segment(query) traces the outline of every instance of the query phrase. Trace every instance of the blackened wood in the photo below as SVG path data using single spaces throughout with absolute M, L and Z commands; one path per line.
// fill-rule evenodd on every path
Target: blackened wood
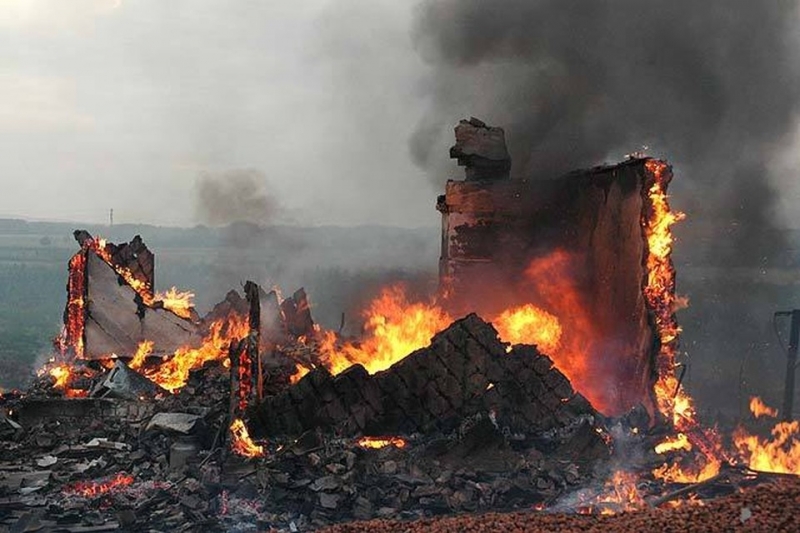
M 307 296 L 303 288 L 299 288 L 293 295 L 282 302 L 281 307 L 284 317 L 287 329 L 289 334 L 295 337 L 305 336 L 313 334 L 314 321 L 311 315 L 310 307 Z
M 249 331 L 245 350 L 249 367 L 248 375 L 250 379 L 248 405 L 254 402 L 259 401 L 262 397 L 263 386 L 262 377 L 260 340 L 261 324 L 261 311 L 260 294 L 262 292 L 258 284 L 251 281 L 247 281 L 244 287 L 245 295 L 249 305 L 248 321 Z

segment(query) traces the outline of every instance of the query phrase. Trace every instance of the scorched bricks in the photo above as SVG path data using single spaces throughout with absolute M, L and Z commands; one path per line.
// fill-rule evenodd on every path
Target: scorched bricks
M 322 366 L 315 369 L 286 391 L 266 399 L 252 412 L 251 425 L 259 435 L 297 435 L 310 429 L 322 428 L 346 435 L 366 434 L 373 435 L 451 430 L 465 418 L 480 413 L 492 412 L 498 425 L 515 431 L 536 432 L 564 426 L 582 415 L 597 415 L 589 402 L 574 390 L 565 376 L 554 367 L 552 361 L 529 346 L 517 346 L 507 352 L 507 345 L 500 341 L 494 328 L 472 313 L 433 337 L 429 347 L 418 350 L 386 370 L 370 376 L 359 364 L 334 377 Z

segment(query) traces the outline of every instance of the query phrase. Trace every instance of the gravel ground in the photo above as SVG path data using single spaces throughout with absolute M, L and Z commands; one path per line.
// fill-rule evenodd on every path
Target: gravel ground
M 376 520 L 343 524 L 324 529 L 324 533 L 355 533 L 381 531 L 395 531 L 407 533 L 425 533 L 429 532 L 452 533 L 493 531 L 513 533 L 534 532 L 575 532 L 585 533 L 626 532 L 635 533 L 652 531 L 661 533 L 746 531 L 770 533 L 775 532 L 800 532 L 800 479 L 789 478 L 747 489 L 742 492 L 708 502 L 704 505 L 686 504 L 676 508 L 647 510 L 610 516 L 591 516 L 537 513 L 520 513 L 471 515 L 406 522 L 391 520 Z

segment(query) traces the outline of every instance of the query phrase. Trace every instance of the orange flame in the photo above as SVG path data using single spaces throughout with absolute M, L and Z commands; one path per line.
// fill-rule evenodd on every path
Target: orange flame
M 210 331 L 199 348 L 185 347 L 179 348 L 170 359 L 166 360 L 156 368 L 145 370 L 144 374 L 153 381 L 169 391 L 173 392 L 183 387 L 187 382 L 190 371 L 200 368 L 208 362 L 221 360 L 227 362 L 228 350 L 231 341 L 241 339 L 247 336 L 249 332 L 249 326 L 247 318 L 234 315 L 230 315 L 227 319 L 220 319 L 211 324 Z
M 713 430 L 699 428 L 692 400 L 680 383 L 677 374 L 678 339 L 681 331 L 674 312 L 688 302 L 675 294 L 676 276 L 671 256 L 674 239 L 671 229 L 672 225 L 684 219 L 686 215 L 671 210 L 666 191 L 671 175 L 669 166 L 662 161 L 650 159 L 644 164 L 652 183 L 645 197 L 645 209 L 642 219 L 642 226 L 647 242 L 648 253 L 646 258 L 647 276 L 644 294 L 648 307 L 653 314 L 660 347 L 656 360 L 656 370 L 657 378 L 653 388 L 657 410 L 675 429 L 686 436 L 685 441 L 678 435 L 678 441 L 687 451 L 695 447 L 699 453 L 687 467 L 679 463 L 667 464 L 653 471 L 654 476 L 667 481 L 680 482 L 698 482 L 714 476 L 719 472 L 722 461 L 726 456 L 717 433 Z M 676 444 L 669 438 L 659 447 L 668 449 Z
M 85 251 L 80 251 L 70 259 L 68 266 L 68 277 L 67 288 L 68 298 L 66 311 L 65 324 L 63 330 L 55 342 L 56 348 L 63 357 L 82 357 L 84 353 L 85 303 L 86 284 L 85 280 L 86 274 L 85 270 L 86 260 Z
M 687 465 L 682 465 L 678 463 L 672 464 L 665 464 L 653 471 L 654 477 L 670 483 L 696 483 L 704 481 L 717 475 L 720 471 L 721 464 L 720 460 L 695 458 L 691 464 Z
M 180 291 L 174 286 L 165 292 L 158 292 L 154 297 L 154 301 L 158 301 L 162 302 L 164 308 L 183 318 L 192 319 L 192 314 L 194 293 L 189 291 Z
M 656 453 L 663 454 L 672 451 L 676 451 L 680 450 L 691 451 L 692 446 L 686 434 L 682 433 L 679 433 L 673 437 L 669 437 L 664 441 L 657 445 L 655 448 Z
M 577 511 L 582 514 L 596 514 L 610 515 L 620 512 L 640 509 L 646 503 L 637 485 L 637 474 L 620 470 L 615 472 L 606 482 L 601 493 L 590 500 Z
M 70 494 L 75 494 L 87 498 L 95 497 L 111 491 L 117 488 L 131 485 L 134 480 L 133 476 L 122 473 L 118 473 L 115 477 L 105 482 L 100 483 L 96 482 L 80 482 L 65 488 L 64 492 Z
M 241 456 L 252 458 L 261 457 L 265 455 L 264 447 L 254 443 L 249 434 L 247 427 L 242 419 L 237 418 L 232 423 L 230 427 L 231 439 L 231 448 L 233 452 Z
M 758 418 L 763 416 L 772 418 L 776 418 L 778 414 L 777 409 L 767 406 L 760 397 L 752 397 L 749 404 L 750 410 L 754 417 Z
M 575 264 L 576 258 L 572 254 L 560 249 L 531 261 L 525 272 L 525 281 L 533 286 L 534 304 L 556 320 L 559 325 L 561 333 L 556 341 L 555 329 L 549 324 L 550 332 L 540 331 L 549 346 L 549 350 L 541 346 L 543 352 L 550 356 L 559 370 L 566 375 L 576 390 L 580 391 L 597 409 L 606 414 L 617 414 L 615 392 L 597 379 L 597 371 L 591 367 L 592 355 L 598 340 L 603 337 L 597 330 L 597 326 L 588 312 L 582 295 L 575 279 L 569 274 L 571 265 Z M 551 324 L 551 320 L 543 319 L 545 323 Z
M 435 304 L 410 303 L 402 286 L 396 285 L 384 289 L 379 297 L 372 301 L 365 313 L 366 321 L 366 338 L 359 344 L 347 342 L 338 347 L 336 333 L 329 331 L 324 332 L 320 347 L 324 362 L 334 376 L 355 364 L 361 364 L 371 374 L 387 369 L 414 351 L 427 345 L 436 333 L 446 328 L 452 321 L 451 317 Z
M 301 364 L 296 364 L 296 371 L 290 378 L 290 383 L 295 384 L 301 380 L 305 375 L 309 373 L 311 369 Z
M 56 363 L 52 361 L 37 371 L 38 376 L 48 375 L 54 379 L 53 386 L 54 389 L 63 391 L 65 396 L 69 398 L 79 398 L 88 396 L 89 390 L 77 389 L 71 388 L 71 385 L 76 376 L 76 371 L 70 364 L 64 363 Z
M 494 320 L 493 324 L 504 341 L 514 344 L 533 344 L 543 353 L 552 355 L 559 347 L 562 334 L 562 330 L 559 320 L 553 315 L 531 304 L 527 304 L 522 306 L 504 311 Z
M 356 444 L 362 448 L 375 449 L 381 449 L 389 446 L 393 446 L 397 448 L 404 448 L 406 445 L 406 441 L 399 437 L 366 437 L 366 436 L 359 439 Z
M 71 375 L 71 367 L 66 364 L 59 364 L 50 368 L 47 373 L 56 380 L 53 384 L 53 387 L 57 389 L 66 389 L 70 381 Z
M 137 370 L 142 367 L 148 355 L 152 353 L 154 342 L 146 340 L 139 343 L 137 351 L 133 357 L 128 364 L 129 368 L 133 370 Z
M 139 294 L 145 305 L 152 306 L 157 302 L 161 302 L 164 308 L 183 318 L 190 319 L 192 315 L 194 293 L 187 291 L 179 291 L 175 286 L 165 292 L 153 293 L 153 289 L 148 282 L 137 278 L 129 268 L 114 263 L 111 253 L 108 249 L 106 240 L 102 238 L 94 238 L 87 242 L 87 247 L 92 250 L 101 258 Z
M 740 455 L 752 470 L 800 475 L 800 422 L 796 421 L 790 422 L 778 422 L 771 431 L 771 439 L 750 435 L 742 428 L 737 429 L 733 437 L 735 445 Z M 778 411 L 766 405 L 757 397 L 752 397 L 750 404 L 751 413 L 756 417 L 763 415 L 776 416 Z
M 675 295 L 675 272 L 671 257 L 673 238 L 671 226 L 686 217 L 683 213 L 671 211 L 665 188 L 671 178 L 668 165 L 661 161 L 650 159 L 644 165 L 654 181 L 646 195 L 646 214 L 642 222 L 648 246 L 647 267 L 647 282 L 644 293 L 649 309 L 653 312 L 661 348 L 657 358 L 657 380 L 654 387 L 657 406 L 661 414 L 672 422 L 677 430 L 684 430 L 694 424 L 695 414 L 691 399 L 679 385 L 676 375 L 676 360 L 680 330 L 674 312 L 681 302 Z
M 739 452 L 752 470 L 800 475 L 800 421 L 778 422 L 771 431 L 772 439 L 766 439 L 744 433 L 740 428 L 734 435 L 734 442 Z

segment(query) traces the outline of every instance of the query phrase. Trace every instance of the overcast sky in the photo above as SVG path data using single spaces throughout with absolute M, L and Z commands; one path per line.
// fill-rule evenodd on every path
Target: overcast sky
M 208 219 L 198 212 L 198 182 L 210 177 L 257 176 L 272 207 L 262 222 L 353 225 L 374 223 L 416 227 L 438 224 L 434 203 L 445 179 L 462 175 L 446 158 L 451 134 L 439 135 L 427 173 L 413 162 L 408 143 L 431 109 L 431 90 L 437 83 L 433 65 L 424 61 L 412 38 L 418 1 L 376 0 L 51 0 L 0 0 L 0 216 L 104 223 L 112 206 L 116 221 L 190 226 Z M 800 187 L 795 180 L 781 184 L 780 206 L 789 224 L 799 226 Z M 774 163 L 791 175 L 800 163 L 799 141 Z M 466 107 L 445 110 L 453 124 L 473 111 Z M 466 75 L 461 90 L 478 89 L 492 79 L 472 84 Z M 625 152 L 607 154 L 610 160 L 620 159 Z
M 424 109 L 421 88 L 426 68 L 411 44 L 411 3 L 388 0 L 217 1 L 201 0 L 0 0 L 0 187 L 0 216 L 103 222 L 113 206 L 116 222 L 140 222 L 169 225 L 193 225 L 201 220 L 196 211 L 196 184 L 199 177 L 246 169 L 263 176 L 266 189 L 280 207 L 274 220 L 289 223 L 346 224 L 379 223 L 412 226 L 436 225 L 435 186 L 411 160 L 407 142 Z

